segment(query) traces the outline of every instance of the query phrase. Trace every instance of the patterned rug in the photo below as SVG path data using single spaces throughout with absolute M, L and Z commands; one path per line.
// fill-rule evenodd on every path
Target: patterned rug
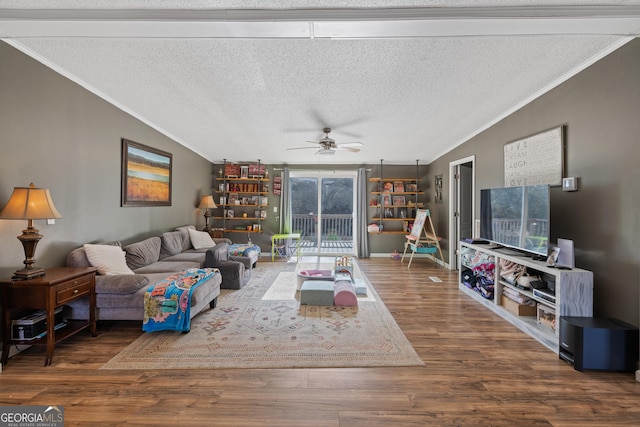
M 304 264 L 260 262 L 248 284 L 242 290 L 223 290 L 216 308 L 199 314 L 192 321 L 191 330 L 188 334 L 166 331 L 145 333 L 102 367 L 102 369 L 287 368 L 402 366 L 424 365 L 371 285 L 356 265 L 354 269 L 354 276 L 364 281 L 367 287 L 367 296 L 359 297 L 357 307 L 299 305 L 300 293 L 297 289 L 296 269 L 331 269 L 332 265 Z

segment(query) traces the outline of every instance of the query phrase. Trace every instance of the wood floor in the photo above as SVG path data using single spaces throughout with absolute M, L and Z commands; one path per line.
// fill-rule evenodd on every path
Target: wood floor
M 100 370 L 101 366 L 140 335 L 140 325 L 120 322 L 99 324 L 99 336 L 95 338 L 83 334 L 57 345 L 52 366 L 43 368 L 44 355 L 40 350 L 31 349 L 10 359 L 0 375 L 0 405 L 63 405 L 65 412 L 65 426 L 137 425 L 152 426 L 381 426 L 640 426 L 640 386 L 632 373 L 577 372 L 540 344 L 458 291 L 456 272 L 444 270 L 427 260 L 414 260 L 410 270 L 395 260 L 375 258 L 358 262 L 424 362 L 424 367 L 398 368 L 233 370 L 126 371 Z M 431 282 L 430 276 L 437 276 L 443 283 Z

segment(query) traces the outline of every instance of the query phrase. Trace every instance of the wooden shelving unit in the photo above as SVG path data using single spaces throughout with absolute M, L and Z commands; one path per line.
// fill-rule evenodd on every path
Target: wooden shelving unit
M 225 233 L 262 233 L 262 227 L 261 222 L 267 219 L 269 177 L 266 168 L 258 159 L 256 163 L 230 163 L 225 160 L 216 178 L 215 189 L 217 209 L 214 219 L 221 223 Z
M 370 201 L 369 207 L 372 211 L 370 218 L 371 222 L 377 223 L 378 229 L 370 225 L 369 234 L 407 234 L 409 225 L 415 217 L 415 210 L 424 206 L 419 197 L 425 194 L 420 188 L 420 180 L 418 174 L 418 162 L 416 162 L 416 178 L 400 177 L 384 177 L 383 168 L 383 160 L 380 164 L 380 177 L 371 177 L 368 181 L 376 186 L 369 193 L 373 197 Z

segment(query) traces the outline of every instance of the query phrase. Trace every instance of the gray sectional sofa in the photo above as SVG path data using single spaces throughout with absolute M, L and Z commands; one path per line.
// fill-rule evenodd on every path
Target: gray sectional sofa
M 133 273 L 119 274 L 97 274 L 96 279 L 96 319 L 101 320 L 142 320 L 144 312 L 144 295 L 149 285 L 166 278 L 171 274 L 189 268 L 201 268 L 205 266 L 206 255 L 207 251 L 217 250 L 213 247 L 193 249 L 188 229 L 194 227 L 181 227 L 173 231 L 164 233 L 159 236 L 150 237 L 138 242 L 127 245 L 123 248 L 126 264 Z M 207 307 L 215 307 L 223 277 L 219 272 L 193 291 L 191 303 L 191 318 Z M 96 266 L 93 251 L 96 245 L 88 245 L 73 250 L 67 257 L 67 266 Z M 85 301 L 77 301 L 69 305 L 68 319 L 88 319 L 88 309 Z M 95 263 L 91 263 L 85 249 L 90 250 Z M 121 247 L 120 242 L 109 242 L 103 244 Z M 225 244 L 220 246 L 226 246 L 227 239 L 222 239 Z

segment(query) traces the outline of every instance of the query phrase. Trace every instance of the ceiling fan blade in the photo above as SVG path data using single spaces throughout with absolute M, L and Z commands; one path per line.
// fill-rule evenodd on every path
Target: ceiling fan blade
M 285 150 L 293 150 L 310 149 L 314 149 L 318 147 L 294 147 L 292 148 L 288 148 Z
M 354 148 L 358 147 L 362 147 L 365 145 L 361 142 L 349 142 L 347 143 L 342 143 L 336 144 L 340 147 L 346 148 L 349 147 Z
M 359 152 L 360 150 L 360 148 L 351 147 L 339 146 L 338 149 L 343 150 L 345 150 L 351 152 Z
M 309 110 L 309 114 L 319 127 L 328 127 L 330 123 L 332 129 L 341 129 L 337 132 L 348 137 L 357 137 L 355 138 L 362 137 L 349 132 L 343 130 L 344 129 L 357 124 L 368 121 L 370 117 L 361 117 L 347 120 L 340 122 L 341 121 L 336 122 L 335 117 L 332 118 L 335 120 L 329 120 L 328 116 L 316 109 L 311 109 L 313 110 Z

